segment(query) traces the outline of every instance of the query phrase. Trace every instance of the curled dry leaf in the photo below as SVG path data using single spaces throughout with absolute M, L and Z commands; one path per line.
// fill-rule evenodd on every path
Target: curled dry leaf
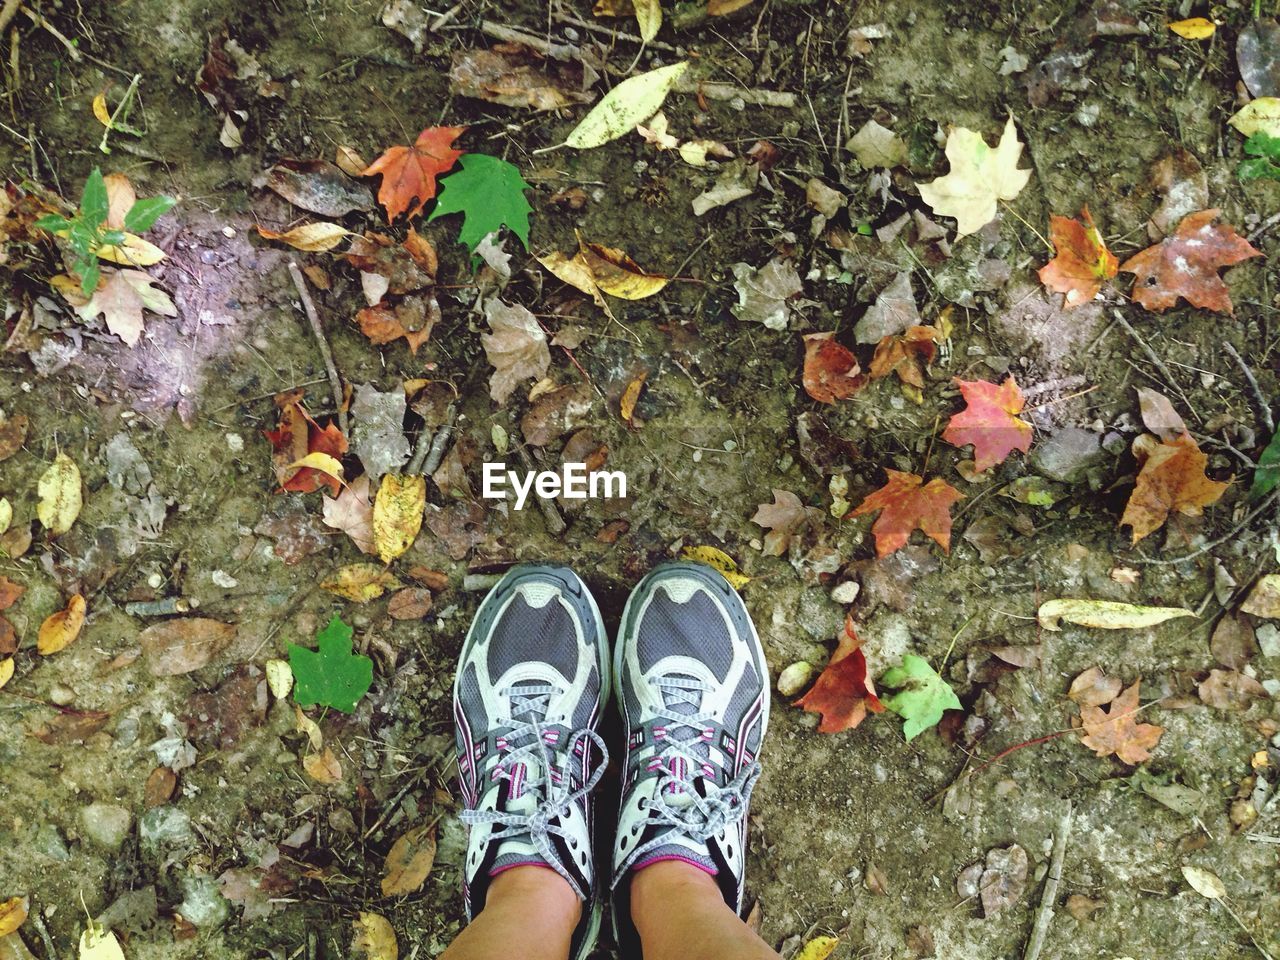
M 1139 398 L 1140 414 L 1144 425 L 1164 442 L 1174 442 L 1180 437 L 1188 433 L 1185 422 L 1176 411 L 1168 398 L 1156 391 L 1145 387 L 1138 387 L 1137 392 Z
M 25 896 L 14 896 L 5 901 L 0 903 L 0 938 L 7 937 L 19 928 L 27 918 L 29 910 L 29 898 Z
M 401 835 L 393 845 L 385 860 L 381 889 L 384 896 L 399 896 L 412 893 L 420 889 L 430 873 L 434 862 L 437 844 L 436 837 L 436 824 L 432 824 L 414 828 Z
M 353 950 L 358 956 L 371 960 L 398 960 L 398 947 L 394 931 L 389 921 L 379 914 L 361 911 L 353 923 L 355 932 L 353 943 Z
M 1215 208 L 1191 214 L 1183 219 L 1173 234 L 1125 261 L 1118 269 L 1136 274 L 1132 298 L 1150 311 L 1161 312 L 1175 305 L 1180 296 L 1194 306 L 1227 314 L 1234 313 L 1228 288 L 1218 275 L 1219 269 L 1262 254 L 1229 226 L 1212 224 L 1221 211 Z
M 595 96 L 588 90 L 583 89 L 583 70 L 580 63 L 557 63 L 522 43 L 500 43 L 488 49 L 456 51 L 453 55 L 449 76 L 451 93 L 512 107 L 524 107 L 539 111 L 562 109 L 574 104 L 590 102 Z
M 972 444 L 974 448 L 974 468 L 979 473 L 1004 461 L 1013 450 L 1028 452 L 1032 436 L 1032 426 L 1017 416 L 1023 410 L 1024 402 L 1021 391 L 1011 375 L 999 386 L 986 381 L 971 381 L 955 380 L 967 405 L 964 411 L 952 416 L 942 436 L 945 441 L 959 447 Z
M 1103 282 L 1116 275 L 1118 268 L 1117 258 L 1108 250 L 1086 206 L 1082 210 L 1082 221 L 1055 215 L 1051 217 L 1050 238 L 1056 252 L 1054 259 L 1040 269 L 1038 274 L 1042 283 L 1051 290 L 1065 294 L 1064 308 L 1071 309 L 1093 300 L 1100 290 Z
M 952 505 L 964 496 L 940 478 L 935 478 L 926 484 L 921 476 L 886 468 L 887 481 L 883 487 L 870 494 L 848 516 L 855 517 L 878 511 L 880 515 L 872 526 L 872 532 L 875 537 L 877 556 L 882 558 L 905 546 L 914 530 L 918 529 L 949 553 L 952 522 L 950 511 Z
M 1182 865 L 1181 871 L 1188 884 L 1198 893 L 1205 898 L 1213 900 L 1220 900 L 1226 896 L 1226 888 L 1220 878 L 1210 870 L 1190 865 Z
M 331 250 L 351 233 L 339 224 L 324 222 L 303 224 L 286 232 L 277 232 L 261 226 L 257 227 L 258 233 L 265 239 L 282 242 L 305 252 L 319 252 Z
M 557 251 L 537 259 L 545 268 L 562 281 L 591 296 L 600 307 L 606 308 L 602 293 L 628 300 L 640 300 L 656 294 L 668 284 L 668 278 L 647 272 L 622 250 L 584 241 L 579 233 L 579 250 L 571 259 Z
M 648 376 L 648 370 L 642 371 L 629 382 L 620 399 L 619 413 L 622 420 L 632 427 L 637 426 L 635 419 L 635 408 Z
M 864 386 L 868 378 L 862 374 L 857 359 L 851 351 L 834 339 L 834 332 L 804 335 L 805 352 L 802 383 L 807 393 L 815 401 L 831 404 L 847 398 Z
M 306 773 L 316 782 L 328 785 L 341 782 L 343 778 L 343 769 L 338 758 L 329 747 L 325 747 L 321 752 L 308 755 L 302 759 L 302 765 Z
M 280 411 L 280 419 L 276 430 L 263 432 L 273 448 L 272 459 L 278 481 L 284 490 L 292 492 L 312 492 L 322 486 L 327 486 L 333 495 L 337 495 L 341 486 L 338 479 L 312 468 L 292 466 L 312 453 L 325 453 L 339 461 L 348 449 L 347 440 L 333 422 L 322 429 L 307 413 L 300 403 L 303 392 L 299 390 L 276 395 L 275 401 Z
M 881 379 L 895 372 L 901 382 L 922 390 L 925 385 L 925 369 L 932 361 L 936 353 L 936 344 L 945 338 L 941 330 L 935 326 L 919 325 L 910 327 L 904 334 L 885 337 L 878 343 L 869 368 L 869 379 Z
M 705 545 L 682 547 L 681 558 L 704 564 L 711 567 L 721 574 L 735 590 L 739 590 L 753 579 L 740 572 L 736 563 L 729 555 L 715 547 Z
M 1215 503 L 1229 487 L 1228 483 L 1211 480 L 1205 475 L 1208 459 L 1188 433 L 1156 445 L 1135 440 L 1134 451 L 1142 465 L 1133 491 L 1120 521 L 1121 526 L 1132 526 L 1132 540 L 1135 544 L 1164 524 L 1172 512 L 1191 517 L 1202 516 L 1203 507 Z
M 229 646 L 236 636 L 237 627 L 211 619 L 195 617 L 174 619 L 151 625 L 141 632 L 138 639 L 146 659 L 148 671 L 154 676 L 174 676 L 184 674 L 204 666 Z
M 404 584 L 388 570 L 380 565 L 372 563 L 355 563 L 342 566 L 330 577 L 320 583 L 322 589 L 356 603 L 367 603 L 382 596 L 387 591 L 401 588 Z
M 1082 742 L 1100 757 L 1114 755 L 1123 762 L 1136 765 L 1150 758 L 1149 750 L 1157 744 L 1163 732 L 1164 727 L 1138 722 L 1140 677 L 1130 687 L 1124 690 L 1112 701 L 1108 710 L 1092 705 L 1081 705 L 1083 733 Z
M 49 655 L 63 650 L 78 637 L 85 622 L 87 605 L 84 597 L 76 593 L 69 600 L 66 608 L 49 616 L 41 625 L 38 632 L 37 648 L 40 655 Z
M 1280 574 L 1269 574 L 1260 578 L 1253 587 L 1241 608 L 1242 612 L 1260 617 L 1273 619 L 1280 618 Z
M 1113 601 L 1082 599 L 1058 599 L 1045 602 L 1040 606 L 1037 615 L 1040 626 L 1049 631 L 1059 631 L 1063 621 L 1086 627 L 1105 629 L 1139 629 L 1153 626 L 1171 619 L 1196 616 L 1192 611 L 1182 608 L 1143 606 Z
M 1078 675 L 1072 682 L 1067 695 L 1069 699 L 1081 705 L 1097 706 L 1109 703 L 1117 697 L 1123 688 L 1121 678 L 1107 676 L 1099 667 L 1095 666 Z
M 862 722 L 868 710 L 878 713 L 885 710 L 876 694 L 852 619 L 847 614 L 843 631 L 835 652 L 811 690 L 792 704 L 806 711 L 820 714 L 821 720 L 818 729 L 819 733 L 835 733 L 855 728 Z

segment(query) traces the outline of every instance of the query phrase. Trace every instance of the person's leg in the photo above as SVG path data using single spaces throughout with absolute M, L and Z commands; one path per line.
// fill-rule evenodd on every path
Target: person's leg
M 523 960 L 565 960 L 569 955 L 571 939 L 582 913 L 582 902 L 566 881 L 552 870 L 536 866 L 521 866 L 506 870 L 492 879 L 484 908 L 442 954 L 441 960 L 503 960 L 517 956 Z
M 641 940 L 644 960 L 778 960 L 779 955 L 742 921 L 728 904 L 715 880 L 706 872 L 685 862 L 672 860 L 657 862 L 634 873 L 630 887 L 631 917 Z

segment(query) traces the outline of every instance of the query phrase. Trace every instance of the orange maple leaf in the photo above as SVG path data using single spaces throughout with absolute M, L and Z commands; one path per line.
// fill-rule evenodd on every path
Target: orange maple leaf
M 934 359 L 937 341 L 944 339 L 942 331 L 933 326 L 916 325 L 911 327 L 903 334 L 886 336 L 878 343 L 870 365 L 869 376 L 872 380 L 885 377 L 896 372 L 900 381 L 921 389 L 925 387 L 924 368 Z
M 311 453 L 326 453 L 339 461 L 348 449 L 348 442 L 336 425 L 331 423 L 323 429 L 307 414 L 300 401 L 304 391 L 298 390 L 280 394 L 275 398 L 280 411 L 280 419 L 277 429 L 262 431 L 273 447 L 272 459 L 278 481 L 284 490 L 292 492 L 313 492 L 323 485 L 328 487 L 332 496 L 339 495 L 340 483 L 336 478 L 313 468 L 291 466 Z
M 1065 295 L 1065 309 L 1077 307 L 1093 299 L 1099 291 L 1103 282 L 1118 273 L 1117 258 L 1109 251 L 1085 206 L 1082 210 L 1083 223 L 1071 218 L 1051 215 L 1050 238 L 1057 255 L 1037 273 L 1046 287 Z
M 878 557 L 882 558 L 906 545 L 913 530 L 919 529 L 949 553 L 952 522 L 950 514 L 950 506 L 964 496 L 939 477 L 925 484 L 921 476 L 886 468 L 887 484 L 869 495 L 847 516 L 854 517 L 880 510 L 880 515 L 872 526 Z
M 1221 212 L 1217 209 L 1208 209 L 1185 216 L 1172 235 L 1128 259 L 1119 269 L 1137 275 L 1131 297 L 1147 309 L 1158 313 L 1175 305 L 1179 297 L 1198 307 L 1228 314 L 1234 313 L 1228 287 L 1217 274 L 1219 269 L 1262 254 L 1229 226 L 1210 224 Z
M 1157 445 L 1153 436 L 1135 443 L 1135 452 L 1142 464 L 1135 486 L 1119 524 L 1132 526 L 1132 543 L 1136 543 L 1163 525 L 1173 511 L 1192 517 L 1201 516 L 1204 507 L 1217 501 L 1229 487 L 1228 483 L 1211 480 L 1204 474 L 1208 459 L 1188 433 Z
M 450 169 L 463 152 L 453 149 L 451 145 L 466 127 L 428 127 L 421 132 L 412 146 L 395 145 L 389 148 L 362 172 L 361 177 L 382 174 L 383 179 L 378 192 L 378 200 L 384 207 L 389 221 L 393 221 L 404 212 L 410 218 L 420 215 L 426 202 L 436 196 L 438 175 Z
M 859 639 L 854 629 L 851 617 L 846 616 L 844 631 L 830 661 L 810 690 L 792 704 L 806 711 L 820 714 L 822 719 L 818 727 L 819 733 L 834 733 L 856 728 L 865 717 L 868 710 L 877 713 L 883 712 L 884 708 L 876 695 Z
M 1150 758 L 1149 750 L 1156 746 L 1164 730 L 1161 726 L 1135 722 L 1139 705 L 1140 676 L 1131 686 L 1124 690 L 1111 702 L 1109 710 L 1105 710 L 1100 706 L 1082 705 L 1080 709 L 1084 733 L 1081 742 L 1102 757 L 1113 755 L 1125 763 L 1138 764 Z
M 834 332 L 812 334 L 804 336 L 805 350 L 803 373 L 803 385 L 809 396 L 819 402 L 831 404 L 847 398 L 864 386 L 868 378 L 862 374 L 857 359 L 851 351 L 834 339 Z
M 1023 396 L 1013 377 L 1009 375 L 1000 386 L 990 382 L 954 380 L 967 404 L 966 410 L 952 416 L 941 438 L 956 446 L 973 445 L 975 469 L 979 472 L 1004 461 L 1013 450 L 1028 451 L 1032 436 L 1032 426 L 1016 416 L 1024 407 Z

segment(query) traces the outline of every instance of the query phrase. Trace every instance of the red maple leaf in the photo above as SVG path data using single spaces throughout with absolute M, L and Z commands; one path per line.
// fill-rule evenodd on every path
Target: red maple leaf
M 936 353 L 936 343 L 946 338 L 940 329 L 934 326 L 916 325 L 910 327 L 902 335 L 889 335 L 880 340 L 873 355 L 869 371 L 869 379 L 876 380 L 895 372 L 901 382 L 923 389 L 925 385 L 925 367 L 931 363 Z
M 340 460 L 348 448 L 348 442 L 336 425 L 331 422 L 323 429 L 306 413 L 300 402 L 304 391 L 298 390 L 280 394 L 275 398 L 280 410 L 280 419 L 277 429 L 262 431 L 273 447 L 272 459 L 278 481 L 285 491 L 308 493 L 326 485 L 334 498 L 340 493 L 340 484 L 337 479 L 313 468 L 291 466 L 310 453 L 322 452 Z
M 1234 313 L 1228 288 L 1218 275 L 1218 269 L 1262 254 L 1229 226 L 1210 224 L 1221 212 L 1217 209 L 1208 209 L 1185 216 L 1172 235 L 1128 259 L 1119 269 L 1137 275 L 1131 297 L 1147 309 L 1158 313 L 1175 305 L 1179 297 L 1198 307 L 1228 314 Z
M 389 221 L 394 221 L 400 214 L 407 213 L 409 219 L 420 214 L 426 202 L 436 195 L 438 175 L 450 169 L 463 152 L 452 148 L 453 141 L 465 131 L 466 127 L 433 127 L 422 130 L 413 146 L 396 145 L 389 148 L 361 173 L 362 177 L 382 174 L 383 178 L 378 193 L 378 200 L 384 207 Z
M 964 496 L 939 477 L 925 484 L 921 476 L 886 468 L 887 484 L 869 495 L 847 517 L 854 517 L 881 510 L 872 528 L 876 543 L 877 556 L 882 558 L 906 545 L 912 532 L 918 528 L 942 547 L 948 554 L 952 525 L 950 506 Z
M 1071 218 L 1051 215 L 1050 238 L 1057 255 L 1038 272 L 1044 286 L 1066 295 L 1064 307 L 1068 309 L 1079 306 L 1093 299 L 1101 288 L 1102 282 L 1116 275 L 1118 260 L 1107 248 L 1094 224 L 1086 205 L 1082 210 L 1083 223 Z
M 1013 450 L 1028 451 L 1032 436 L 1032 426 L 1016 416 L 1024 407 L 1023 396 L 1013 377 L 1009 375 L 1000 386 L 990 382 L 954 380 L 968 405 L 965 410 L 951 417 L 942 438 L 956 447 L 973 444 L 975 469 L 978 473 L 1004 461 Z
M 819 733 L 835 733 L 855 728 L 865 717 L 868 709 L 877 714 L 885 709 L 878 699 L 869 675 L 865 656 L 860 648 L 861 642 L 854 629 L 851 617 L 846 616 L 844 631 L 830 661 L 811 689 L 792 704 L 807 711 L 820 714 L 822 719 L 818 727 Z
M 868 378 L 862 374 L 857 359 L 851 351 L 834 339 L 834 333 L 818 333 L 804 336 L 805 352 L 803 372 L 803 385 L 809 396 L 819 402 L 831 404 L 847 398 L 866 384 Z

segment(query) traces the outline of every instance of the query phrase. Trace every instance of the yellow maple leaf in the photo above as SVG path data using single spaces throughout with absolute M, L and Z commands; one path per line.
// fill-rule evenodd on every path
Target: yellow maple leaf
M 939 215 L 953 217 L 957 220 L 957 237 L 977 232 L 996 216 L 998 200 L 1013 200 L 1027 184 L 1031 170 L 1017 168 L 1023 145 L 1018 138 L 1012 117 L 1009 117 L 997 147 L 990 147 L 980 133 L 964 128 L 953 129 L 944 150 L 952 168 L 947 175 L 919 186 L 921 198 Z

